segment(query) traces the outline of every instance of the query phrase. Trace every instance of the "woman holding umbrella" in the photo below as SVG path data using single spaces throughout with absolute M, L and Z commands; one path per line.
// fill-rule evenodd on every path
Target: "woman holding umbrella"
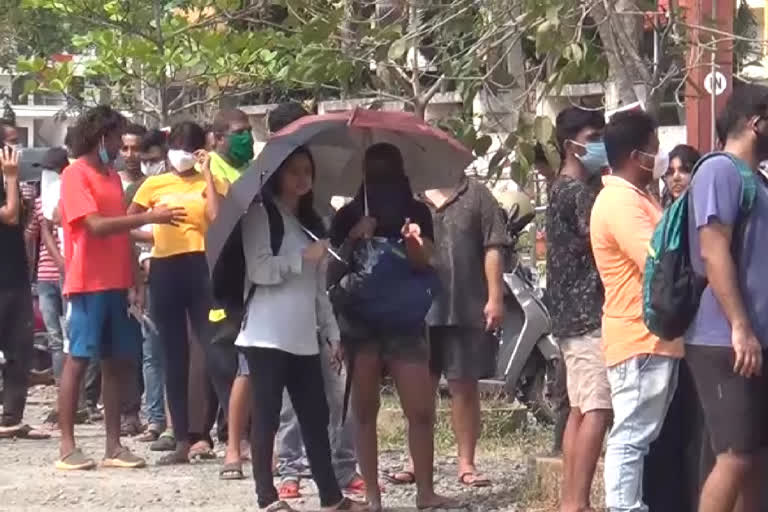
M 329 244 L 321 240 L 313 242 L 310 238 L 322 238 L 326 235 L 323 223 L 313 206 L 314 164 L 310 152 L 299 146 L 267 181 L 262 192 L 263 203 L 253 203 L 242 222 L 242 239 L 249 285 L 247 310 L 236 343 L 248 362 L 253 407 L 252 460 L 258 505 L 270 512 L 294 510 L 287 503 L 280 501 L 273 482 L 273 451 L 275 435 L 279 426 L 283 392 L 286 388 L 296 411 L 312 472 L 324 511 L 349 510 L 357 511 L 369 509 L 342 496 L 332 465 L 328 431 L 329 413 L 324 389 L 317 331 L 319 325 L 321 342 L 337 347 L 340 340 L 339 332 L 325 288 L 325 259 Z M 276 218 L 282 227 L 280 240 L 272 239 Z
M 428 363 L 429 353 L 425 337 L 424 319 L 431 304 L 434 276 L 428 266 L 432 244 L 431 214 L 425 206 L 414 199 L 412 192 L 455 185 L 473 159 L 472 153 L 450 136 L 408 113 L 361 110 L 300 118 L 273 136 L 249 170 L 234 184 L 206 241 L 216 300 L 240 307 L 244 296 L 242 269 L 246 265 L 248 280 L 258 285 L 248 308 L 247 324 L 237 343 L 246 349 L 252 379 L 263 379 L 260 360 L 253 351 L 267 351 L 264 340 L 272 341 L 287 328 L 298 329 L 299 318 L 310 317 L 311 334 L 292 336 L 274 348 L 271 356 L 287 360 L 297 358 L 299 353 L 316 357 L 317 348 L 305 340 L 314 339 L 316 311 L 305 304 L 305 315 L 296 315 L 294 303 L 283 307 L 292 313 L 286 317 L 276 315 L 278 302 L 265 299 L 311 280 L 304 274 L 326 256 L 327 244 L 294 243 L 294 249 L 270 247 L 269 227 L 274 216 L 263 206 L 254 207 L 253 201 L 262 191 L 267 199 L 277 183 L 278 197 L 295 188 L 291 195 L 302 197 L 301 205 L 310 204 L 310 188 L 319 207 L 327 206 L 332 196 L 351 196 L 358 190 L 356 199 L 334 218 L 330 241 L 349 250 L 353 262 L 332 285 L 349 367 L 355 417 L 359 420 L 358 457 L 366 484 L 369 510 L 381 511 L 381 495 L 377 479 L 376 419 L 379 405 L 379 382 L 384 367 L 394 376 L 410 426 L 409 438 L 418 488 L 417 504 L 420 509 L 457 508 L 458 503 L 435 494 L 432 481 L 434 401 Z M 278 422 L 279 395 L 284 383 L 280 379 L 265 381 L 277 385 L 278 391 L 270 388 L 269 415 L 258 442 L 270 444 L 261 450 L 253 445 L 254 454 L 261 452 L 255 472 L 262 483 L 256 485 L 260 502 L 268 505 L 276 499 L 271 476 L 271 439 Z M 308 206 L 298 207 L 286 197 L 281 212 L 286 238 L 297 217 L 317 237 L 322 238 L 320 226 L 309 227 Z M 378 268 L 397 269 L 397 280 L 383 271 L 375 281 L 365 279 L 365 268 L 357 265 L 366 248 L 375 256 L 377 248 L 387 255 L 373 263 Z M 294 174 L 284 169 L 289 162 L 298 160 L 311 169 L 314 180 L 305 178 L 301 189 L 286 177 L 273 182 L 272 174 Z M 292 398 L 304 434 L 308 416 Z M 308 437 L 324 431 L 316 417 L 314 428 L 303 437 L 309 451 Z M 273 325 L 281 317 L 280 327 L 256 336 L 257 327 Z M 253 381 L 254 394 L 264 394 L 264 386 Z M 285 384 L 300 392 L 294 380 L 294 371 Z M 323 279 L 319 303 L 327 303 Z M 336 495 L 330 482 L 321 494 Z M 320 462 L 326 463 L 327 436 Z M 327 423 L 327 409 L 322 399 L 323 422 Z M 376 318 L 377 322 L 365 322 L 366 314 Z M 255 411 L 265 409 L 254 398 Z M 407 333 L 394 328 L 408 324 Z M 411 305 L 415 296 L 418 308 L 401 307 Z M 329 464 L 323 474 L 334 475 Z M 378 306 L 393 306 L 382 313 Z M 264 370 L 274 373 L 273 364 Z
M 433 486 L 433 442 L 435 405 L 429 369 L 429 349 L 423 324 L 412 329 L 380 330 L 369 329 L 364 320 L 346 312 L 342 308 L 340 319 L 342 323 L 344 346 L 350 358 L 352 386 L 352 407 L 358 422 L 358 458 L 371 510 L 381 510 L 381 492 L 378 484 L 377 419 L 380 403 L 380 378 L 385 368 L 393 376 L 408 423 L 409 445 L 414 464 L 418 508 L 463 508 L 452 500 L 435 494 Z M 342 252 L 349 253 L 362 241 L 375 237 L 404 240 L 407 258 L 413 268 L 422 269 L 428 267 L 433 250 L 433 231 L 431 213 L 425 205 L 415 199 L 404 166 L 403 158 L 397 147 L 385 142 L 369 147 L 364 156 L 364 183 L 353 202 L 341 209 L 334 219 L 331 231 L 332 244 L 343 248 Z

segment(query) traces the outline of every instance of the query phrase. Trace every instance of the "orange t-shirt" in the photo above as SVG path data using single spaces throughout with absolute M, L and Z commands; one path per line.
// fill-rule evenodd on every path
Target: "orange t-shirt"
M 593 253 L 605 290 L 605 300 L 603 310 L 602 335 L 606 364 L 610 367 L 639 355 L 653 354 L 679 358 L 683 356 L 682 340 L 662 341 L 648 330 L 643 319 L 643 296 L 642 291 L 643 275 L 650 240 L 662 213 L 659 203 L 650 195 L 618 176 L 604 176 L 603 180 L 604 188 L 597 197 L 591 213 L 590 234 Z
M 64 289 L 65 295 L 113 290 L 129 289 L 133 284 L 132 246 L 128 232 L 101 237 L 90 234 L 83 221 L 88 215 L 97 214 L 104 217 L 126 216 L 122 185 L 119 175 L 111 168 L 107 174 L 99 172 L 83 159 L 78 159 L 66 168 L 62 175 L 60 207 L 64 234 L 65 264 L 66 271 Z

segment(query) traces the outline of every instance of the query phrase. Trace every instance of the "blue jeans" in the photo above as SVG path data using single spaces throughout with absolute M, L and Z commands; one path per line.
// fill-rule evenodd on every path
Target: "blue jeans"
M 346 487 L 357 474 L 356 467 L 357 463 L 354 447 L 354 420 L 350 411 L 346 420 L 342 425 L 343 400 L 346 375 L 343 371 L 340 376 L 332 367 L 330 352 L 326 343 L 321 343 L 321 359 L 325 393 L 329 409 L 329 436 L 331 447 L 332 462 L 336 478 L 341 487 Z M 308 471 L 309 465 L 304 454 L 304 447 L 299 424 L 287 392 L 283 391 L 283 403 L 280 418 L 280 425 L 277 436 L 278 473 L 284 478 L 297 478 Z
M 59 281 L 41 281 L 37 283 L 37 290 L 40 310 L 48 335 L 48 349 L 51 354 L 54 377 L 58 380 L 60 377 L 64 356 L 63 352 L 64 342 L 64 328 L 63 321 L 64 311 L 61 285 Z
M 608 439 L 605 458 L 605 480 L 606 506 L 610 512 L 649 512 L 642 499 L 643 464 L 651 443 L 658 438 L 677 385 L 679 361 L 668 357 L 652 355 L 640 355 L 608 368 L 608 379 L 610 383 L 614 416 L 614 423 Z
M 149 425 L 164 430 L 166 426 L 165 405 L 165 377 L 163 348 L 158 335 L 147 328 L 143 328 L 144 341 L 142 347 L 143 358 L 142 362 L 145 393 L 145 415 Z M 147 300 L 147 310 L 149 307 L 149 300 Z

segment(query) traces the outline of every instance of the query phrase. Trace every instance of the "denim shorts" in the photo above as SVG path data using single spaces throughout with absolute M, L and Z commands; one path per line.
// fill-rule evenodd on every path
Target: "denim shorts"
M 114 358 L 135 360 L 138 356 L 142 341 L 141 329 L 139 323 L 128 315 L 127 291 L 123 290 L 111 290 L 100 292 L 76 294 L 69 295 L 68 324 L 68 342 L 65 351 L 73 357 L 89 359 L 94 358 Z

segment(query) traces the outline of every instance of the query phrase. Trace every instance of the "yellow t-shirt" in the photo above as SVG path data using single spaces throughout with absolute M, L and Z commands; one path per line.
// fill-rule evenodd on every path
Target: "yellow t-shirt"
M 205 178 L 200 174 L 182 177 L 174 173 L 166 173 L 161 175 L 148 177 L 135 194 L 133 201 L 139 205 L 150 209 L 158 205 L 164 205 L 170 207 L 184 207 L 186 215 L 185 220 L 176 226 L 168 225 L 153 225 L 154 244 L 151 255 L 157 259 L 192 252 L 203 252 L 205 248 L 205 236 L 209 223 L 206 215 Z M 214 181 L 217 192 L 223 196 L 228 192 L 228 183 L 215 177 Z
M 240 176 L 244 169 L 238 169 L 229 164 L 227 161 L 215 152 L 210 152 L 210 166 L 212 174 L 219 179 L 228 181 L 231 184 L 235 182 Z

